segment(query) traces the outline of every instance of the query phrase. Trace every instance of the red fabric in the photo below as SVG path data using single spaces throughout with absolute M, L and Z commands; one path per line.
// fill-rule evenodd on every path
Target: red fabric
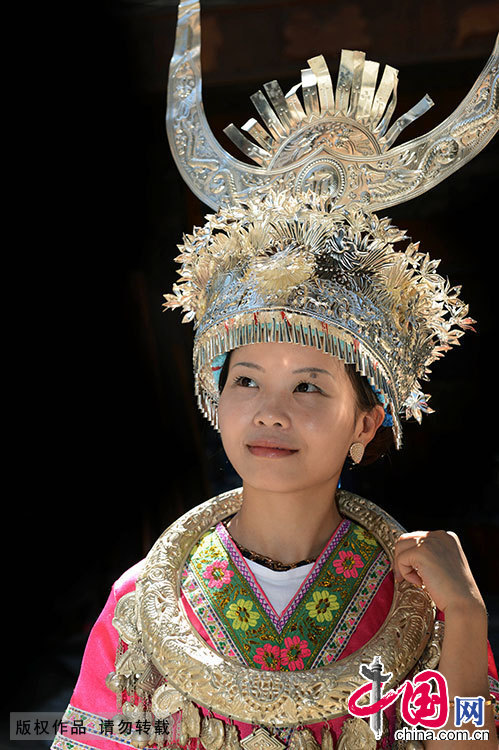
M 488 674 L 496 680 L 498 680 L 498 674 L 497 669 L 491 647 L 489 642 L 487 643 L 488 649 Z M 499 691 L 493 691 L 497 693 L 499 699 Z M 499 727 L 499 720 L 498 722 L 497 722 Z

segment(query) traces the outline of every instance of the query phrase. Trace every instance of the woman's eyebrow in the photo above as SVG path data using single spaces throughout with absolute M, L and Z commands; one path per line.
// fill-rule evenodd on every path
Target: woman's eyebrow
M 263 372 L 265 372 L 264 368 L 254 363 L 248 362 L 239 362 L 235 364 L 234 363 L 233 367 L 240 366 L 244 366 L 259 370 Z
M 314 375 L 317 373 L 323 373 L 328 375 L 334 379 L 332 373 L 327 370 L 321 368 L 313 367 L 305 367 L 293 371 L 292 370 L 293 374 L 304 373 L 304 372 L 313 374 Z M 265 372 L 265 369 L 261 366 L 251 362 L 239 362 L 235 364 L 234 363 L 233 367 L 240 366 L 244 366 L 255 369 L 260 371 Z
M 311 367 L 304 367 L 306 368 L 301 368 L 293 371 L 293 374 L 307 372 L 315 374 L 316 373 L 323 373 L 333 377 L 332 373 L 326 370 L 321 368 Z

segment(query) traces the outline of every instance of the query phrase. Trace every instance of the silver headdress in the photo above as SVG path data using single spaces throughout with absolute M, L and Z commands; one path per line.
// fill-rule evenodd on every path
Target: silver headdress
M 376 87 L 379 64 L 365 59 L 363 52 L 343 50 L 335 87 L 322 55 L 307 61 L 310 67 L 301 71 L 301 81 L 285 95 L 275 80 L 251 97 L 264 125 L 251 118 L 240 130 L 231 124 L 224 131 L 258 166 L 236 160 L 217 143 L 204 117 L 201 95 L 199 2 L 180 2 L 175 52 L 171 62 L 166 125 L 173 155 L 186 182 L 203 201 L 217 210 L 179 246 L 180 281 L 166 297 L 165 308 L 183 307 L 183 322 L 193 321 L 196 330 L 194 350 L 195 387 L 201 411 L 217 426 L 218 385 L 214 375 L 214 359 L 241 345 L 265 341 L 281 341 L 313 346 L 354 365 L 376 390 L 392 418 L 396 446 L 401 445 L 400 415 L 421 419 L 421 413 L 430 411 L 419 381 L 428 379 L 429 366 L 450 348 L 473 322 L 456 288 L 436 272 L 438 264 L 411 242 L 402 251 L 394 248 L 406 234 L 373 212 L 414 198 L 434 186 L 472 158 L 487 144 L 499 127 L 498 45 L 471 91 L 454 113 L 429 133 L 392 149 L 392 144 L 403 128 L 433 105 L 428 95 L 390 126 L 396 104 L 397 70 L 387 65 Z

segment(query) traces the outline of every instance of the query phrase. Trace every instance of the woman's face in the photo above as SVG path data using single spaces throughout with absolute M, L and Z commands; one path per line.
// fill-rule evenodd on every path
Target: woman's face
M 357 441 L 367 444 L 374 434 L 383 414 L 382 406 L 371 416 L 357 411 L 354 389 L 343 365 L 337 358 L 307 346 L 284 343 L 264 343 L 240 347 L 232 352 L 227 380 L 219 401 L 219 426 L 225 451 L 234 468 L 245 482 L 257 489 L 279 492 L 291 492 L 331 483 L 334 490 L 350 445 Z

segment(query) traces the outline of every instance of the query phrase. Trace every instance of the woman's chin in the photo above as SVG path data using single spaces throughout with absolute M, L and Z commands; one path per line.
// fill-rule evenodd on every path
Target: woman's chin
M 318 467 L 307 465 L 307 462 L 298 460 L 299 452 L 297 452 L 296 457 L 284 458 L 266 458 L 256 457 L 250 454 L 239 456 L 239 460 L 231 460 L 231 464 L 237 473 L 243 480 L 243 484 L 258 491 L 287 494 L 309 491 L 313 492 L 322 486 L 324 487 L 335 484 L 335 476 L 330 465 L 322 467 L 322 471 L 318 471 Z M 310 480 L 312 476 L 315 480 L 312 484 Z
M 257 472 L 249 472 L 239 473 L 243 480 L 243 485 L 249 486 L 255 490 L 262 492 L 285 494 L 291 494 L 311 490 L 312 488 L 307 481 L 304 481 L 304 475 L 289 476 L 290 473 L 266 470 L 262 470 Z

